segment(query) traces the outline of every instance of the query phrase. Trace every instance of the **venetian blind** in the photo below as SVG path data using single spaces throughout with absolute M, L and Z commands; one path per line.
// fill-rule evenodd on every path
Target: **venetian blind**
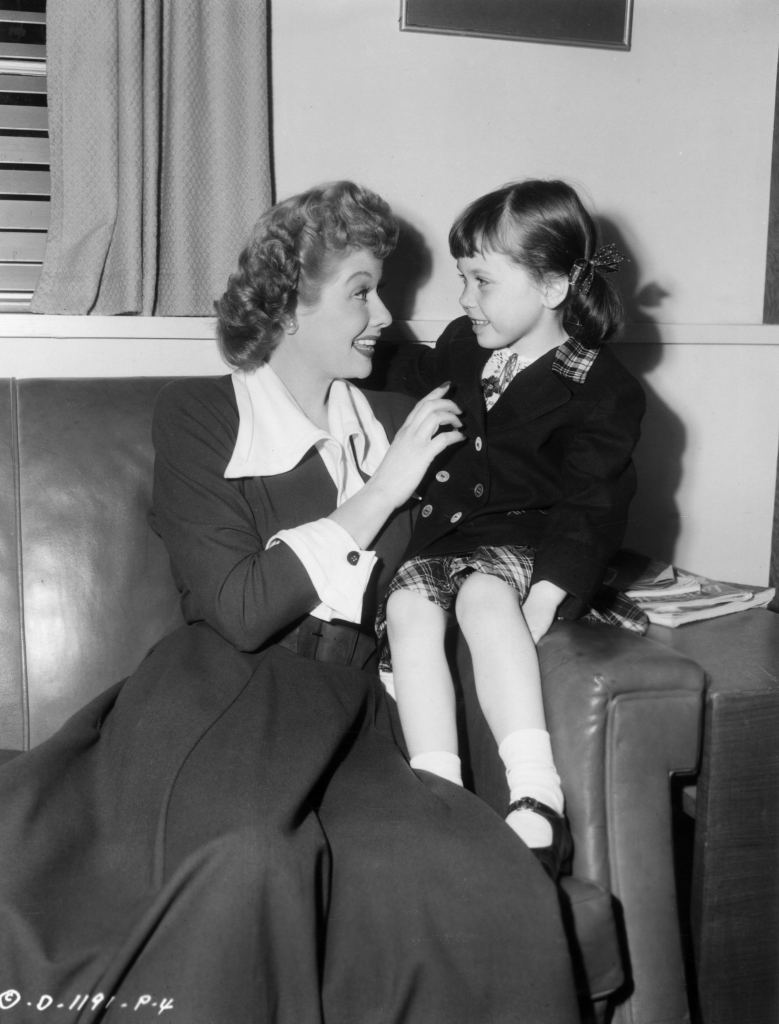
M 39 279 L 49 221 L 49 155 L 46 64 L 46 27 L 45 0 L 0 0 L 0 160 L 0 311 L 29 311 L 31 297 Z

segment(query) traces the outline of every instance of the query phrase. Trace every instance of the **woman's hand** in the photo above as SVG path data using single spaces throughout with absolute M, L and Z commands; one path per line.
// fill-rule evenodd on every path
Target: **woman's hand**
M 534 643 L 538 643 L 543 636 L 547 633 L 555 619 L 558 607 L 567 594 L 565 590 L 548 580 L 540 580 L 531 586 L 527 597 L 522 607 L 523 614 Z
M 462 431 L 461 410 L 453 400 L 444 397 L 450 386 L 448 382 L 437 387 L 416 404 L 397 433 L 385 456 L 370 482 L 373 487 L 383 490 L 393 503 L 393 508 L 400 507 L 412 496 L 435 457 L 451 445 L 465 440 Z
M 333 512 L 330 517 L 345 529 L 361 548 L 367 548 L 382 528 L 389 517 L 412 496 L 434 458 L 449 446 L 465 439 L 461 430 L 460 409 L 452 400 L 445 398 L 449 383 L 436 387 L 413 408 L 396 435 L 382 461 L 370 480 L 354 495 Z

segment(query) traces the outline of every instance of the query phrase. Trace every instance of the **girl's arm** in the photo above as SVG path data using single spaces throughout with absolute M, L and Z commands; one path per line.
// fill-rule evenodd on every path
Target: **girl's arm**
M 544 538 L 537 548 L 534 562 L 531 613 L 537 604 L 547 608 L 554 595 L 545 588 L 535 596 L 535 585 L 542 581 L 552 584 L 575 599 L 575 614 L 582 612 L 601 583 L 606 567 L 620 547 L 627 521 L 628 507 L 635 491 L 635 473 L 631 455 L 638 440 L 645 403 L 643 389 L 630 377 L 594 404 L 584 421 L 577 426 L 564 450 L 562 470 L 563 498 L 550 512 Z
M 434 388 L 450 378 L 451 374 L 449 363 L 451 342 L 455 336 L 464 331 L 467 321 L 463 317 L 448 325 L 434 346 L 418 342 L 401 344 L 388 368 L 386 386 L 388 390 L 394 390 L 418 397 L 426 395 Z
M 559 606 L 568 595 L 563 588 L 547 580 L 542 579 L 531 585 L 528 595 L 522 607 L 523 616 L 534 643 L 538 642 L 548 631 L 555 620 Z

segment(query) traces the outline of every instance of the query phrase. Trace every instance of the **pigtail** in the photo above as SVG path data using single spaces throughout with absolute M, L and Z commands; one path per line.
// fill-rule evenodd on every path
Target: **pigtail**
M 569 336 L 587 348 L 596 348 L 605 342 L 622 326 L 624 313 L 621 297 L 611 281 L 604 276 L 605 266 L 597 264 L 598 256 L 604 250 L 598 250 L 592 258 L 576 260 L 569 275 L 569 291 L 561 311 L 563 325 Z M 609 269 L 616 270 L 618 264 Z M 618 257 L 620 263 L 623 257 Z

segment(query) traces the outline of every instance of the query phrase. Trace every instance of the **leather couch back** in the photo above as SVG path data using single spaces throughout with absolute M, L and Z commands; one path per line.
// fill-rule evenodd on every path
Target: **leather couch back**
M 0 632 L 0 748 L 28 748 L 47 738 L 69 715 L 96 694 L 129 674 L 155 642 L 182 622 L 165 548 L 147 524 L 152 478 L 151 420 L 155 400 L 165 378 L 116 379 L 8 380 L 0 382 Z

